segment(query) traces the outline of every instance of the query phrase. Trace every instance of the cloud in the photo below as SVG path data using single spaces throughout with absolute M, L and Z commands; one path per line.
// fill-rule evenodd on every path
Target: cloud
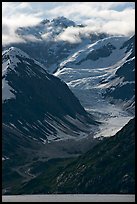
M 41 21 L 40 14 L 41 16 L 40 12 L 34 13 L 29 12 L 32 10 L 31 5 L 30 3 L 26 2 L 17 3 L 15 2 L 2 2 L 2 44 L 5 45 L 12 43 L 24 42 L 26 41 L 16 34 L 16 29 L 19 27 L 23 27 L 36 25 L 37 23 Z
M 84 28 L 69 28 L 65 30 L 62 34 L 58 36 L 57 40 L 63 40 L 68 41 L 72 43 L 80 42 L 81 39 L 79 35 L 85 35 L 90 33 L 94 31 L 103 32 L 107 32 L 111 34 L 128 35 L 132 35 L 135 31 L 135 2 L 2 2 L 2 40 L 3 44 L 10 42 L 16 42 L 23 41 L 15 32 L 18 27 L 32 26 L 35 25 L 45 18 L 52 19 L 61 15 L 70 19 L 80 24 L 88 24 L 88 26 Z M 49 35 L 50 34 L 46 33 L 42 36 L 44 40 L 49 38 Z M 32 39 L 32 36 L 27 36 Z
M 135 9 L 131 7 L 131 4 L 128 8 L 124 8 L 126 4 L 123 5 L 122 3 L 118 2 L 117 4 L 110 2 L 105 5 L 101 4 L 101 6 L 94 2 L 95 3 L 92 8 L 93 8 L 91 13 L 90 11 L 89 13 L 90 7 L 86 7 L 91 3 L 84 4 L 85 7 L 81 4 L 80 8 L 79 6 L 80 11 L 80 15 L 82 15 L 78 18 L 82 18 L 81 16 L 86 16 L 84 23 L 88 25 L 87 26 L 83 28 L 77 28 L 71 27 L 67 29 L 62 33 L 58 36 L 57 40 L 62 40 L 67 41 L 71 43 L 75 43 L 80 42 L 82 36 L 86 37 L 94 32 L 105 32 L 109 34 L 123 35 L 130 36 L 134 34 L 135 30 Z M 58 13 L 60 8 L 58 8 L 60 7 L 56 8 L 51 12 L 56 12 Z M 70 10 L 71 15 L 72 13 L 75 9 L 75 5 L 71 11 L 69 7 L 66 9 Z M 116 7 L 120 6 L 122 7 L 117 10 L 113 10 L 114 7 Z M 95 6 L 98 5 L 97 7 Z M 107 5 L 107 9 L 106 6 L 106 5 Z M 65 10 L 64 13 L 66 12 Z
M 34 42 L 38 41 L 37 42 L 42 40 L 33 35 L 29 34 L 29 35 L 22 36 L 24 37 L 22 38 L 24 41 L 25 42 L 29 41 L 30 42 Z
M 105 17 L 109 18 L 109 14 L 110 15 L 114 13 L 118 15 L 120 13 L 128 8 L 132 10 L 134 10 L 134 3 L 120 2 L 78 2 L 71 3 L 65 2 L 67 3 L 62 5 L 60 4 L 54 8 L 48 11 L 48 14 L 53 16 L 56 17 L 62 14 L 62 15 L 72 19 L 73 20 L 75 20 L 77 17 L 77 21 L 81 22 L 89 18 Z
M 114 18 L 114 16 L 112 16 L 112 19 L 107 21 L 103 19 L 95 22 L 95 20 L 87 20 L 87 23 L 88 25 L 84 27 L 69 27 L 56 38 L 57 41 L 66 41 L 70 43 L 79 43 L 83 37 L 85 38 L 90 36 L 91 35 L 95 32 L 102 32 L 114 35 L 119 35 L 130 36 L 134 34 L 135 30 L 135 24 L 133 20 L 129 21 L 126 16 L 122 18 Z M 125 20 L 126 19 L 128 20 Z
M 73 27 L 67 27 L 69 28 L 65 29 L 65 31 L 61 33 L 61 34 L 56 37 L 56 40 L 59 41 L 67 41 L 71 43 L 77 43 L 81 42 L 80 34 L 82 34 L 81 29 Z
M 88 24 L 89 29 L 95 31 L 106 32 L 112 34 L 130 35 L 134 33 L 135 31 L 135 13 L 134 2 L 131 3 L 129 2 L 80 2 L 79 4 L 75 2 L 75 3 L 71 4 L 56 7 L 48 12 L 54 16 L 57 16 L 61 14 L 73 20 L 75 20 L 80 23 Z
M 18 7 L 23 8 L 29 8 L 27 7 L 31 8 L 30 3 L 28 2 L 21 2 L 20 6 Z
M 22 42 L 26 42 L 16 34 L 14 28 L 13 27 L 9 27 L 6 23 L 4 24 L 2 24 L 2 44 L 5 45 L 9 44 L 13 42 L 17 42 L 15 43 Z
M 2 44 L 5 45 L 11 43 L 25 42 L 26 41 L 21 38 L 21 37 L 17 35 L 16 30 L 17 28 L 21 26 L 22 27 L 35 25 L 35 24 L 40 21 L 37 18 L 33 17 L 30 15 L 18 15 L 17 13 L 16 17 L 16 21 L 15 19 L 11 17 L 10 19 L 5 18 L 2 23 Z M 25 19 L 27 20 L 24 20 Z
M 98 15 L 99 20 L 97 21 L 96 21 L 97 23 L 95 24 L 95 21 L 89 19 L 86 23 L 91 27 L 97 27 L 95 28 L 99 31 L 106 32 L 110 34 L 116 34 L 129 36 L 135 33 L 135 10 L 130 8 L 128 9 L 126 9 L 120 12 L 118 11 L 109 11 L 111 10 L 100 11 L 100 13 Z

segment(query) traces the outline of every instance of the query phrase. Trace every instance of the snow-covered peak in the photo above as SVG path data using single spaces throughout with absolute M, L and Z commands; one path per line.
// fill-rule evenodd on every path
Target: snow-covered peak
M 50 22 L 48 19 L 45 19 L 41 21 L 40 24 L 44 25 Z
M 47 73 L 45 70 L 45 67 L 38 62 L 32 58 L 29 57 L 26 53 L 19 49 L 15 47 L 10 47 L 10 48 L 2 52 L 2 101 L 4 102 L 12 98 L 15 98 L 15 94 L 14 85 L 13 81 L 10 79 L 13 75 L 17 77 L 21 76 L 23 72 L 26 75 L 31 77 L 33 76 L 37 76 L 37 75 L 34 70 L 35 69 L 37 69 L 39 73 L 41 72 L 46 76 L 44 77 L 48 78 Z
M 3 78 L 7 73 L 9 69 L 9 71 L 11 70 L 15 70 L 15 66 L 16 68 L 18 64 L 19 63 L 21 62 L 19 58 L 24 59 L 30 59 L 29 55 L 28 55 L 24 52 L 18 48 L 14 47 L 10 47 L 10 48 L 5 50 L 5 51 L 2 52 L 2 74 Z
M 75 26 L 75 23 L 71 20 L 67 19 L 66 17 L 60 16 L 61 17 L 54 18 L 51 22 L 55 24 L 53 25 L 61 26 L 59 25 L 63 25 L 67 27 L 71 26 Z
M 41 40 L 53 40 L 56 36 L 57 35 L 63 31 L 63 29 L 67 29 L 65 28 L 72 26 L 76 26 L 76 25 L 73 21 L 66 18 L 62 16 L 63 17 L 59 17 L 55 18 L 52 20 L 45 19 L 41 21 L 41 22 L 34 26 L 23 27 L 19 27 L 16 31 L 17 35 L 22 36 L 24 40 L 28 41 L 32 40 L 33 41 L 37 40 L 36 39 L 40 41 Z
M 101 47 L 109 45 L 113 45 L 115 47 L 119 49 L 124 42 L 129 38 L 121 36 L 116 37 L 118 36 L 111 37 L 113 36 L 109 37 L 108 37 L 100 40 L 90 45 L 88 48 L 99 49 Z
M 120 49 L 124 42 L 128 39 L 127 37 L 119 36 L 110 36 L 112 37 L 107 37 L 99 40 L 87 46 L 83 49 L 79 50 L 66 60 L 60 64 L 60 67 L 72 67 L 73 65 L 78 67 L 82 67 L 86 68 L 86 67 L 90 68 L 99 67 L 107 67 L 111 66 L 116 63 L 116 62 L 119 58 L 120 61 L 124 56 L 122 55 L 125 55 L 125 48 L 124 51 Z M 92 60 L 92 64 L 91 62 Z
M 10 48 L 2 52 L 2 56 L 4 57 L 5 56 L 9 56 L 10 59 L 17 57 L 17 56 L 25 58 L 30 58 L 27 54 L 18 48 L 14 47 L 10 47 Z
M 9 69 L 10 72 L 10 70 L 14 70 L 14 72 L 17 67 L 18 67 L 18 63 L 22 63 L 22 60 L 24 64 L 29 65 L 28 60 L 30 60 L 35 64 L 39 66 L 39 70 L 45 74 L 46 74 L 46 73 L 45 69 L 46 70 L 45 66 L 40 63 L 34 59 L 32 58 L 27 54 L 20 49 L 15 47 L 10 47 L 10 48 L 2 52 L 2 74 L 3 78 L 7 73 Z

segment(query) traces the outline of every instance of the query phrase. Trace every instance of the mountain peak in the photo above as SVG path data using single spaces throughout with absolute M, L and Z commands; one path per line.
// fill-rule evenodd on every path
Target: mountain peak
M 50 22 L 52 22 L 56 25 L 60 25 L 58 24 L 63 25 L 68 27 L 69 26 L 75 26 L 75 23 L 71 20 L 63 16 L 58 16 L 60 17 L 55 18 Z
M 30 57 L 24 52 L 18 48 L 14 47 L 10 47 L 10 48 L 4 51 L 3 50 L 2 56 L 6 56 L 5 55 L 7 56 L 8 54 L 9 58 L 10 58 L 18 56 L 28 58 Z
M 45 68 L 45 66 L 44 66 L 40 63 L 32 58 L 26 53 L 20 49 L 16 47 L 11 47 L 2 52 L 2 59 L 3 63 L 2 68 L 2 76 L 4 76 L 7 72 L 9 70 L 14 70 L 16 66 L 17 67 L 18 67 L 18 63 L 22 63 L 23 60 L 23 63 L 29 64 L 28 60 L 29 61 L 31 60 L 34 64 L 35 62 L 35 65 L 39 66 L 39 70 L 45 74 L 46 73 Z
M 48 19 L 45 19 L 41 21 L 41 22 L 39 23 L 44 25 L 50 22 Z

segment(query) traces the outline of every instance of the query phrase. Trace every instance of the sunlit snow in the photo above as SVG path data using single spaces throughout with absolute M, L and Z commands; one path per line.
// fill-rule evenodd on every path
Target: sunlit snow
M 113 78 L 116 72 L 125 62 L 130 60 L 126 60 L 131 53 L 131 51 L 126 53 L 126 48 L 120 50 L 120 48 L 127 39 L 126 37 L 109 37 L 92 44 L 75 53 L 66 60 L 60 64 L 60 69 L 54 75 L 58 77 L 65 81 L 70 88 L 79 99 L 84 108 L 93 115 L 102 123 L 99 127 L 99 130 L 95 131 L 94 137 L 99 137 L 103 136 L 105 137 L 112 136 L 124 126 L 133 116 L 133 115 L 122 109 L 124 104 L 117 103 L 116 105 L 110 103 L 109 99 L 104 98 L 102 94 L 105 93 L 106 89 L 110 87 L 115 89 L 116 85 L 122 85 L 129 82 L 124 82 L 122 77 Z M 110 43 L 115 46 L 116 49 L 112 50 L 112 53 L 107 57 L 100 58 L 96 61 L 92 60 L 87 60 L 86 58 L 87 54 L 107 44 Z M 77 64 L 77 63 L 82 60 L 81 64 Z M 100 82 L 104 80 L 103 84 Z M 133 81 L 128 83 L 134 83 Z

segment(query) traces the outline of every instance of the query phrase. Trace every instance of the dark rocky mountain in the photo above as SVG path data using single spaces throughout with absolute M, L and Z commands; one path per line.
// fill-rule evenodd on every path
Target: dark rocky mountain
M 106 138 L 90 150 L 84 154 L 77 158 L 61 159 L 54 159 L 47 162 L 43 162 L 35 163 L 31 166 L 30 174 L 37 176 L 30 181 L 20 184 L 16 185 L 12 193 L 17 194 L 33 194 L 56 193 L 67 193 L 67 194 L 71 193 L 78 194 L 76 193 L 84 194 L 82 193 L 101 194 L 135 194 L 135 119 L 131 119 L 114 137 Z
M 96 127 L 98 124 L 92 116 L 86 112 L 78 100 L 63 81 L 56 77 L 47 73 L 42 65 L 30 57 L 25 53 L 19 49 L 14 47 L 12 47 L 3 52 L 2 58 L 3 62 L 2 67 L 2 141 L 3 179 L 3 185 L 14 178 L 13 182 L 20 177 L 25 174 L 25 165 L 30 165 L 33 160 L 38 161 L 42 159 L 46 160 L 53 157 L 63 157 L 70 154 L 77 155 L 80 150 L 71 141 L 71 139 L 78 140 L 86 136 L 92 132 L 92 128 Z M 69 144 L 74 147 L 69 150 Z M 64 145 L 63 141 L 67 141 Z
M 32 59 L 20 50 L 13 47 L 3 53 L 3 90 L 2 88 L 3 96 L 3 105 L 2 103 L 3 114 L 2 119 L 6 129 L 7 125 L 8 126 L 23 134 L 23 135 L 27 137 L 31 136 L 31 138 L 41 141 L 47 142 L 51 140 L 55 140 L 67 137 L 68 133 L 73 137 L 77 137 L 81 131 L 88 132 L 88 124 L 97 124 L 88 113 L 84 109 L 81 105 L 79 101 L 69 89 L 65 83 L 56 77 L 47 73 L 41 66 L 39 63 Z

